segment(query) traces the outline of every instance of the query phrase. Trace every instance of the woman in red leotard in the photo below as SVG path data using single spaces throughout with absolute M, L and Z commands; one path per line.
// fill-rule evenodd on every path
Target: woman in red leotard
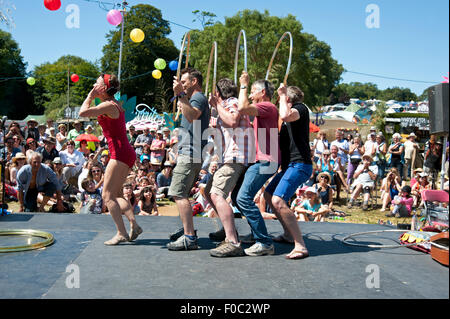
M 130 170 L 136 161 L 136 153 L 128 141 L 126 133 L 124 110 L 119 103 L 115 100 L 114 95 L 119 90 L 119 81 L 115 75 L 104 74 L 98 78 L 91 91 L 81 107 L 79 114 L 80 117 L 97 117 L 98 122 L 102 127 L 104 136 L 106 137 L 111 158 L 106 168 L 104 176 L 104 184 L 102 192 L 103 199 L 117 227 L 117 234 L 111 239 L 105 242 L 105 245 L 116 245 L 122 242 L 135 240 L 142 231 L 141 227 L 137 223 L 131 206 L 121 195 L 122 187 Z M 129 236 L 126 230 L 122 217 L 122 211 L 129 220 L 131 229 Z M 102 102 L 98 106 L 90 107 L 95 98 L 100 98 Z

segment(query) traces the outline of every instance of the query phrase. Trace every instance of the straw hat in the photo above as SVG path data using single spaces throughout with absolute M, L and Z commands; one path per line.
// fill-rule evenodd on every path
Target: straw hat
M 28 123 L 26 124 L 33 123 L 39 124 L 37 120 L 33 118 L 32 118 L 26 122 Z
M 15 157 L 12 158 L 12 162 L 14 163 L 19 159 L 26 159 L 25 153 L 24 155 L 22 152 L 18 152 L 15 156 Z
M 371 156 L 368 154 L 364 154 L 362 157 L 363 161 L 365 158 L 368 158 L 371 163 L 373 160 L 372 156 Z
M 319 175 L 318 173 L 317 180 L 319 182 L 322 176 L 326 176 L 328 179 L 329 184 L 331 181 L 331 175 L 327 172 L 321 172 Z
M 309 187 L 305 190 L 305 194 L 309 192 L 312 193 L 317 194 L 317 190 L 313 187 Z

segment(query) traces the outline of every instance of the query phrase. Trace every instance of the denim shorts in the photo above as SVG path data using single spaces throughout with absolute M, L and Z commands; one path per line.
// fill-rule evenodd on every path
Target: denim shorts
M 274 177 L 267 187 L 265 191 L 273 196 L 277 196 L 283 199 L 287 204 L 291 198 L 295 193 L 298 187 L 308 180 L 311 176 L 312 172 L 312 164 L 296 163 L 290 163 L 287 169 L 283 170 Z

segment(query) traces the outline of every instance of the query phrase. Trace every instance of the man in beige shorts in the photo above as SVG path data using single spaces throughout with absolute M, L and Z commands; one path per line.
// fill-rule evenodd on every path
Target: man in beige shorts
M 210 180 L 205 188 L 205 193 L 208 200 L 219 216 L 225 231 L 225 239 L 217 248 L 209 250 L 212 257 L 231 257 L 244 255 L 244 251 L 240 244 L 236 230 L 233 211 L 227 199 L 237 183 L 241 175 L 245 173 L 249 161 L 248 154 L 253 154 L 254 152 L 249 153 L 249 146 L 254 145 L 254 135 L 248 116 L 241 114 L 238 110 L 238 91 L 237 87 L 232 80 L 226 78 L 218 81 L 215 94 L 210 98 L 209 102 L 212 107 L 217 109 L 219 117 L 217 123 L 217 130 L 220 130 L 222 140 L 217 140 L 216 145 L 219 145 L 219 153 L 222 149 L 222 166 L 218 169 Z
M 178 106 L 183 116 L 179 130 L 179 153 L 176 165 L 174 169 L 171 184 L 169 188 L 168 195 L 175 200 L 183 224 L 183 228 L 170 236 L 171 242 L 167 244 L 167 248 L 173 251 L 198 249 L 197 238 L 193 223 L 192 207 L 189 201 L 189 193 L 199 175 L 202 165 L 201 152 L 202 148 L 206 145 L 206 141 L 202 140 L 203 133 L 208 127 L 210 119 L 210 115 L 208 101 L 202 92 L 202 86 L 203 78 L 200 72 L 191 68 L 186 68 L 181 71 L 181 79 L 174 78 L 173 87 L 175 95 L 178 99 Z

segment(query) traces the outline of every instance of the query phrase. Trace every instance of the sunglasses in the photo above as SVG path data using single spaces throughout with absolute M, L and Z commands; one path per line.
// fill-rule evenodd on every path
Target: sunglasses
M 320 179 L 324 179 L 328 180 L 328 177 L 324 176 L 321 176 Z
M 102 171 L 100 170 L 92 170 L 92 173 L 99 173 Z

